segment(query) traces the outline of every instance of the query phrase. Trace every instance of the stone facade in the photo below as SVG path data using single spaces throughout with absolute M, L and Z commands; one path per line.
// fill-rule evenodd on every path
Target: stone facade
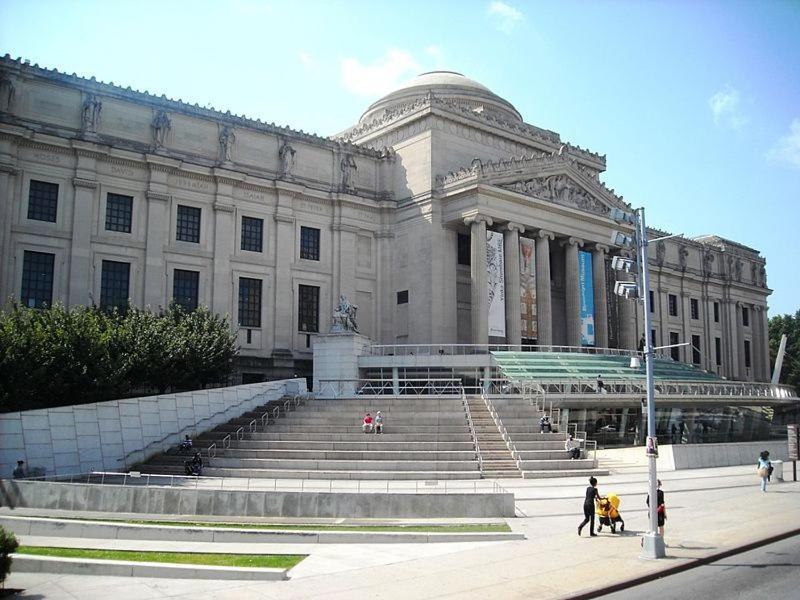
M 341 294 L 358 305 L 359 332 L 379 343 L 520 343 L 517 269 L 507 269 L 507 338 L 488 339 L 484 251 L 487 229 L 504 233 L 506 254 L 513 257 L 520 236 L 536 239 L 538 344 L 578 345 L 576 259 L 579 248 L 593 252 L 597 345 L 635 347 L 643 322 L 635 307 L 609 296 L 606 262 L 622 249 L 609 245 L 611 231 L 620 228 L 608 217 L 612 207 L 630 207 L 599 180 L 606 158 L 561 140 L 559 134 L 524 123 L 514 107 L 479 84 L 455 73 L 427 73 L 372 105 L 356 126 L 330 139 L 30 65 L 7 57 L 0 61 L 0 295 L 20 299 L 27 252 L 52 255 L 52 301 L 74 306 L 100 301 L 106 263 L 129 263 L 128 297 L 134 305 L 165 306 L 176 297 L 176 276 L 196 272 L 196 301 L 241 323 L 242 279 L 260 281 L 260 302 L 238 331 L 243 372 L 276 377 L 310 371 L 311 333 L 329 331 L 331 314 Z M 699 340 L 700 365 L 732 379 L 768 379 L 765 261 L 757 251 L 711 235 L 692 240 L 676 237 L 651 250 L 656 344 Z M 32 218 L 30 203 L 39 182 L 58 185 L 53 219 Z M 132 198 L 128 232 L 109 228 L 110 204 L 115 195 Z M 194 240 L 179 239 L 186 209 L 200 209 Z M 253 251 L 245 224 L 261 221 L 261 248 Z M 470 260 L 459 260 L 459 236 L 470 244 Z M 692 361 L 692 349 L 680 349 L 680 359 Z

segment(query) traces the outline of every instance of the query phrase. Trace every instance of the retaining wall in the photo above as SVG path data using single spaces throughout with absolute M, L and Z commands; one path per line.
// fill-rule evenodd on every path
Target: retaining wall
M 510 493 L 433 493 L 429 494 L 320 492 L 274 492 L 203 490 L 162 487 L 129 487 L 113 485 L 85 484 L 16 480 L 0 480 L 0 505 L 12 508 L 30 508 L 119 513 L 132 513 L 238 517 L 367 518 L 423 518 L 456 517 L 473 518 L 514 516 L 514 495 Z
M 93 470 L 118 471 L 176 444 L 187 434 L 194 436 L 235 418 L 256 407 L 286 394 L 306 393 L 305 378 L 293 379 L 179 393 L 0 414 L 0 477 L 10 477 L 18 459 L 24 460 L 29 469 L 43 468 L 46 475 L 86 472 Z

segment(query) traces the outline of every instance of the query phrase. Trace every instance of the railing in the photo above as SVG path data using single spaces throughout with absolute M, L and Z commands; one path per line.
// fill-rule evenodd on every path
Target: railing
M 126 487 L 165 487 L 212 490 L 276 491 L 312 493 L 312 492 L 373 493 L 511 493 L 496 482 L 482 479 L 466 480 L 340 480 L 275 479 L 193 476 L 93 471 L 86 473 L 81 473 L 35 477 L 13 480 L 17 482 L 34 482 L 115 485 Z
M 141 448 L 129 452 L 117 461 L 122 463 L 123 468 L 127 467 L 128 459 L 135 454 L 142 453 L 144 459 L 148 449 L 159 444 L 163 449 L 163 444 L 170 438 L 175 436 L 179 439 L 183 436 L 192 433 L 191 437 L 196 437 L 198 429 L 203 429 L 203 424 L 208 424 L 217 417 L 248 402 L 254 401 L 253 397 L 246 398 L 232 405 L 228 405 L 223 409 L 203 418 L 193 425 L 187 426 L 176 432 L 170 433 L 158 440 L 152 441 Z
M 625 356 L 637 356 L 642 358 L 642 353 L 637 351 L 613 348 L 599 348 L 584 346 L 538 345 L 488 344 L 400 344 L 388 345 L 372 344 L 363 349 L 362 356 L 448 356 L 487 354 L 494 351 L 543 352 L 594 354 Z
M 487 408 L 507 447 L 519 471 L 521 472 L 521 460 L 515 445 L 495 408 L 488 395 L 482 392 L 481 396 Z
M 463 390 L 461 380 L 457 378 L 445 378 L 391 379 L 382 378 L 378 379 L 352 379 L 320 380 L 315 394 L 321 397 L 384 396 L 428 396 L 443 397 L 460 396 Z
M 465 411 L 469 429 L 476 452 L 479 469 L 482 477 L 484 471 L 480 447 L 478 439 L 471 416 L 471 412 L 463 387 L 461 397 Z
M 265 431 L 267 426 L 271 423 L 277 421 L 280 415 L 281 406 L 275 406 L 264 411 L 259 418 L 251 420 L 247 425 L 247 431 L 251 434 L 257 433 L 258 427 L 258 423 L 261 422 L 261 430 Z M 222 452 L 230 449 L 232 439 L 232 435 L 236 436 L 237 441 L 243 441 L 245 438 L 245 427 L 243 426 L 236 429 L 234 433 L 226 435 L 220 442 L 222 446 Z M 283 404 L 284 416 L 291 410 L 296 410 L 306 397 L 311 397 L 311 395 L 307 396 L 296 394 L 291 398 L 285 400 Z M 208 446 L 206 453 L 209 459 L 216 457 L 218 448 L 216 441 Z M 272 420 L 270 422 L 270 416 L 272 416 Z

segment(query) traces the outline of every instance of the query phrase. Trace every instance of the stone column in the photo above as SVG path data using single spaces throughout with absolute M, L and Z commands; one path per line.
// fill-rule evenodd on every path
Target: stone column
M 754 305 L 749 305 L 750 317 L 750 323 L 752 334 L 751 351 L 752 377 L 752 381 L 761 381 L 762 377 L 763 363 L 762 352 L 760 320 L 760 313 L 756 312 L 761 308 Z
M 295 220 L 292 209 L 286 204 L 291 198 L 284 199 L 282 193 L 279 197 L 280 205 L 274 217 L 276 226 L 275 243 L 275 278 L 273 304 L 274 308 L 274 334 L 272 348 L 273 354 L 276 350 L 290 351 L 292 347 L 294 321 L 292 312 L 294 293 L 291 276 L 292 263 L 296 254 L 295 241 Z M 324 310 L 321 302 L 320 310 Z
M 550 251 L 549 242 L 554 239 L 554 233 L 544 230 L 539 230 L 536 240 L 536 253 L 535 257 L 536 279 L 536 290 L 538 337 L 538 345 L 553 345 L 552 317 L 551 279 L 550 268 Z
M 69 278 L 69 306 L 90 304 L 90 292 L 94 287 L 91 274 L 92 270 L 91 257 L 91 236 L 92 210 L 95 199 L 95 191 L 98 186 L 97 181 L 75 177 L 73 181 L 74 189 L 73 215 Z M 131 286 L 129 293 L 134 292 Z M 99 302 L 98 296 L 94 301 Z
M 223 315 L 227 314 L 234 315 L 231 304 L 232 292 L 232 285 L 230 263 L 230 259 L 234 250 L 235 230 L 235 219 L 232 198 L 218 195 L 214 205 L 214 249 L 213 274 L 213 287 L 210 296 L 214 312 Z
M 471 316 L 473 344 L 488 344 L 488 303 L 486 249 L 487 245 L 487 226 L 491 226 L 492 222 L 491 218 L 480 215 L 465 220 L 465 224 L 470 225 L 471 237 Z
M 768 321 L 768 312 L 766 306 L 756 306 L 757 312 L 756 317 L 760 327 L 760 345 L 757 350 L 761 353 L 763 361 L 762 377 L 764 381 L 771 381 L 771 375 L 772 377 L 770 358 L 769 336 Z
M 733 311 L 733 321 L 736 334 L 735 350 L 737 359 L 738 377 L 741 380 L 747 380 L 747 374 L 745 365 L 744 346 L 744 340 L 742 320 L 742 303 L 738 301 L 731 303 Z
M 338 252 L 339 260 L 337 268 L 338 272 L 338 292 L 335 297 L 335 303 L 338 303 L 339 295 L 345 295 L 353 304 L 357 304 L 356 299 L 356 293 L 355 274 L 357 257 L 356 256 L 356 240 L 357 228 L 353 226 L 339 223 L 333 227 L 334 233 L 339 239 L 338 248 Z
M 161 306 L 166 307 L 166 278 L 164 262 L 164 249 L 168 243 L 169 227 L 169 204 L 172 196 L 164 193 L 153 191 L 146 191 L 147 208 L 146 251 L 144 274 L 144 305 L 156 310 Z
M 506 226 L 506 230 L 504 234 L 504 249 L 506 317 L 506 340 L 508 344 L 519 346 L 521 342 L 521 305 L 520 282 L 519 235 L 525 231 L 524 227 L 518 224 L 509 222 Z
M 637 303 L 619 296 L 618 303 L 619 333 L 619 348 L 629 350 L 636 350 L 637 344 L 635 322 L 635 314 Z M 632 281 L 632 276 L 622 271 L 617 271 L 617 281 Z
M 393 320 L 394 314 L 392 268 L 392 241 L 394 234 L 385 228 L 376 234 L 377 256 L 377 286 L 376 335 L 379 343 L 386 344 L 394 343 L 394 336 Z
M 684 338 L 683 342 L 688 342 L 690 345 L 692 341 L 691 330 L 691 301 L 689 292 L 685 291 L 681 291 L 682 305 L 682 310 L 683 334 Z M 684 362 L 692 365 L 692 356 L 693 350 L 691 345 L 683 347 Z
M 607 289 L 605 259 L 607 253 L 609 249 L 608 246 L 601 244 L 596 244 L 592 256 L 592 265 L 595 315 L 594 313 L 595 333 L 595 346 L 599 348 L 605 348 L 609 346 L 608 328 Z
M 565 309 L 567 342 L 567 346 L 581 346 L 580 298 L 578 254 L 579 249 L 583 244 L 582 240 L 573 237 L 569 237 L 561 242 L 565 249 Z
M 15 188 L 16 181 L 14 178 L 20 171 L 12 165 L 0 162 L 0 255 L 6 258 L 0 262 L 0 299 L 4 300 L 12 295 L 16 297 L 20 294 L 20 289 L 15 289 L 17 284 L 14 280 L 14 263 L 10 244 L 13 209 L 14 203 L 21 203 L 21 199 L 16 199 Z M 54 299 L 59 296 L 54 285 Z

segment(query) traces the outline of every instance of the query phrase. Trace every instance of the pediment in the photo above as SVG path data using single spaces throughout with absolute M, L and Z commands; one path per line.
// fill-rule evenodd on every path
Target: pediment
M 579 181 L 568 173 L 562 172 L 517 180 L 513 182 L 506 182 L 499 185 L 499 187 L 539 199 L 574 208 L 599 215 L 608 215 L 613 207 L 609 202 L 602 198 L 593 190 L 588 189 Z

